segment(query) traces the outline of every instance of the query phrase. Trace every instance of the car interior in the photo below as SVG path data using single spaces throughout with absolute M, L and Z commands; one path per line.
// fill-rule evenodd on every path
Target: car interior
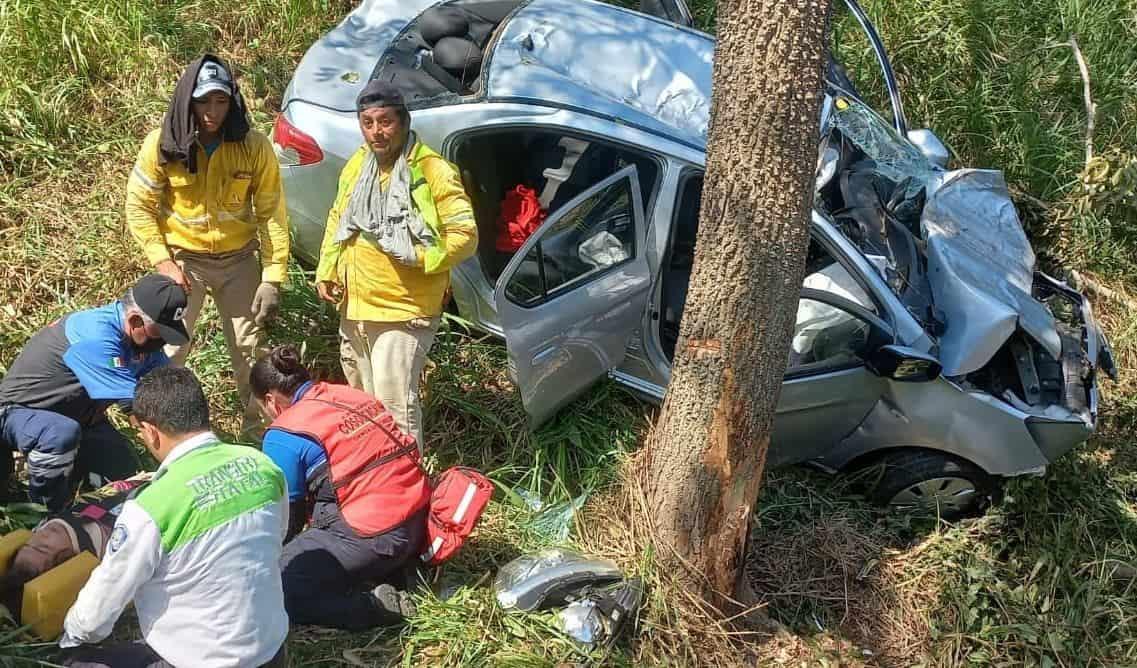
M 811 299 L 800 299 L 793 338 L 789 356 L 789 373 L 806 372 L 812 369 L 835 367 L 863 358 L 872 332 L 869 324 L 852 314 L 829 304 Z M 692 171 L 680 180 L 671 233 L 671 242 L 662 263 L 659 333 L 660 343 L 668 360 L 673 360 L 695 255 L 695 247 L 704 175 Z M 804 287 L 828 292 L 857 304 L 873 312 L 877 311 L 870 297 L 842 265 L 812 236 L 807 253 Z
M 419 104 L 445 97 L 458 97 L 472 94 L 479 88 L 484 55 L 489 51 L 497 27 L 521 4 L 521 0 L 457 0 L 429 8 L 408 24 L 377 66 L 371 78 L 381 78 L 398 86 L 408 98 L 408 105 L 413 109 Z
M 502 252 L 496 245 L 502 220 L 503 203 L 508 192 L 520 185 L 531 189 L 543 213 L 554 214 L 574 198 L 628 165 L 636 165 L 645 211 L 649 211 L 661 168 L 652 156 L 605 140 L 548 128 L 509 128 L 474 132 L 461 138 L 452 153 L 473 204 L 479 231 L 478 258 L 489 282 L 494 285 L 515 252 Z M 599 194 L 595 201 L 586 201 L 542 237 L 542 250 L 522 264 L 506 292 L 518 303 L 533 304 L 554 289 L 575 282 L 590 274 L 599 262 L 586 256 L 587 242 L 608 246 L 603 255 L 611 262 L 630 253 L 627 216 L 631 204 L 617 192 Z M 692 171 L 680 181 L 669 246 L 662 262 L 659 332 L 660 345 L 669 360 L 673 358 L 693 265 L 703 182 L 703 173 Z M 816 300 L 801 300 L 789 360 L 791 373 L 838 365 L 863 358 L 872 331 L 867 322 L 836 307 Z M 877 313 L 870 297 L 842 265 L 816 240 L 810 239 L 804 287 L 827 291 Z
M 657 161 L 648 155 L 614 143 L 552 129 L 536 128 L 510 128 L 502 130 L 481 131 L 462 138 L 456 146 L 453 156 L 472 202 L 479 231 L 478 259 L 490 283 L 494 284 L 514 253 L 498 250 L 496 242 L 502 220 L 502 206 L 508 192 L 519 186 L 531 188 L 543 213 L 552 215 L 575 197 L 627 166 L 636 165 L 645 211 L 650 209 L 651 196 L 657 184 L 660 170 Z

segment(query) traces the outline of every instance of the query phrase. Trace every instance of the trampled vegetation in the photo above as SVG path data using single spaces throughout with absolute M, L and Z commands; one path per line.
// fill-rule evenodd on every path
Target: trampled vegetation
M 519 493 L 526 489 L 551 505 L 590 495 L 567 541 L 613 558 L 647 578 L 653 591 L 636 636 L 595 661 L 628 665 L 769 662 L 893 665 L 1137 665 L 1137 392 L 1137 304 L 1131 294 L 1137 282 L 1137 151 L 1137 4 L 1132 0 L 985 0 L 865 0 L 897 68 L 911 125 L 933 127 L 959 155 L 955 164 L 1004 168 L 1045 268 L 1074 268 L 1110 334 L 1123 372 L 1121 383 L 1106 384 L 1100 435 L 1039 478 L 1015 481 L 988 515 L 952 526 L 879 512 L 862 502 L 846 484 L 798 470 L 771 471 L 758 512 L 749 575 L 785 631 L 743 636 L 703 615 L 655 569 L 642 532 L 624 522 L 637 500 L 635 490 L 619 487 L 619 463 L 642 442 L 652 411 L 613 386 L 600 387 L 534 434 L 528 431 L 498 343 L 468 334 L 454 321 L 433 352 L 427 387 L 428 446 L 435 466 L 463 462 L 487 470 L 501 487 L 474 542 L 442 575 L 450 599 L 423 599 L 419 614 L 405 631 L 353 634 L 298 629 L 290 641 L 296 665 L 549 665 L 589 660 L 552 628 L 550 616 L 505 617 L 486 587 L 496 567 L 523 551 L 558 540 Z M 283 87 L 307 46 L 353 6 L 344 0 L 162 0 L 6 0 L 0 11 L 0 294 L 0 373 L 30 334 L 63 312 L 110 300 L 146 268 L 124 225 L 121 208 L 126 177 L 142 135 L 158 123 L 182 64 L 208 48 L 238 64 L 257 127 L 267 132 Z M 305 341 L 308 356 L 329 374 L 336 374 L 335 316 L 319 304 L 297 268 L 273 340 Z M 207 315 L 203 340 L 189 362 L 207 384 L 221 430 L 236 431 L 239 414 L 219 329 Z M 874 63 L 846 17 L 835 22 L 840 53 L 861 91 L 883 101 Z M 1086 174 L 1084 88 L 1068 40 L 1075 35 L 1089 67 L 1097 114 L 1093 144 L 1098 159 Z M 0 622 L 0 664 L 53 659 L 54 652 Z M 0 531 L 29 520 L 26 511 L 0 508 Z M 704 26 L 713 26 L 713 2 L 694 7 Z

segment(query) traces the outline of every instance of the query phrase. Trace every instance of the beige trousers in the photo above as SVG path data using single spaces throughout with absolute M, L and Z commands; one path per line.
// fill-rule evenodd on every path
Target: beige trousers
M 261 270 L 255 247 L 230 253 L 211 255 L 195 253 L 174 249 L 173 258 L 186 274 L 191 286 L 184 321 L 187 329 L 191 334 L 191 342 L 179 347 L 167 346 L 166 351 L 175 366 L 183 366 L 193 343 L 194 326 L 203 308 L 206 292 L 210 295 L 217 308 L 230 358 L 240 400 L 245 409 L 241 429 L 241 437 L 255 439 L 264 423 L 264 418 L 251 393 L 248 380 L 251 367 L 258 354 L 263 335 L 262 329 L 255 324 L 251 307 L 257 289 L 261 281 Z
M 421 450 L 424 446 L 419 382 L 440 322 L 440 317 L 415 319 L 405 322 L 370 322 L 341 319 L 340 329 L 342 366 L 349 384 L 370 394 L 380 400 L 403 431 L 415 436 Z

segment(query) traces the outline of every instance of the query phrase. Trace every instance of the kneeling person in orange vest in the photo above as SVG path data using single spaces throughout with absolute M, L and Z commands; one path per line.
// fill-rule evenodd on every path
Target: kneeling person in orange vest
M 279 571 L 280 544 L 287 527 L 287 505 L 283 474 L 267 457 L 253 448 L 222 443 L 210 430 L 208 404 L 197 378 L 188 369 L 165 367 L 143 376 L 136 386 L 132 416 L 142 441 L 160 464 L 152 482 L 124 505 L 111 533 L 107 550 L 65 618 L 61 647 L 76 648 L 65 657 L 65 665 L 90 667 L 131 665 L 220 668 L 287 665 L 285 641 L 288 630 Z M 118 617 L 133 600 L 144 642 L 97 647 L 79 647 L 101 641 L 110 634 Z
M 347 386 L 311 381 L 309 372 L 301 365 L 297 348 L 287 345 L 276 348 L 254 365 L 249 379 L 254 393 L 273 421 L 265 435 L 262 449 L 285 472 L 291 505 L 289 537 L 281 559 L 285 606 L 292 622 L 355 630 L 400 623 L 414 611 L 408 596 L 395 586 L 424 547 L 430 488 L 414 437 L 402 432 L 382 404 L 371 395 Z M 300 531 L 307 520 L 310 528 Z

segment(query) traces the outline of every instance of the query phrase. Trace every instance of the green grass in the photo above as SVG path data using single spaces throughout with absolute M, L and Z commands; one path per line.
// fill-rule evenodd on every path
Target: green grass
M 1137 324 L 1132 298 L 1137 243 L 1130 174 L 1092 197 L 1080 184 L 1085 120 L 1079 76 L 1066 41 L 1076 35 L 1090 67 L 1098 113 L 1094 147 L 1118 171 L 1132 158 L 1137 126 L 1137 4 L 1132 0 L 983 0 L 865 0 L 897 68 L 910 125 L 932 127 L 958 154 L 957 164 L 1005 169 L 1044 265 L 1069 265 L 1120 294 L 1095 301 L 1125 370 L 1121 384 L 1106 387 L 1101 434 L 1040 478 L 1015 481 L 987 516 L 951 526 L 884 514 L 866 505 L 843 482 L 796 470 L 772 472 L 763 490 L 748 573 L 790 636 L 751 638 L 716 628 L 691 601 L 675 599 L 632 517 L 635 495 L 620 483 L 620 466 L 642 440 L 651 412 L 612 384 L 602 384 L 537 432 L 530 431 L 515 391 L 506 378 L 503 347 L 449 323 L 436 344 L 426 386 L 426 419 L 431 467 L 467 464 L 488 472 L 499 488 L 475 539 L 441 574 L 452 598 L 422 598 L 420 612 L 406 630 L 358 634 L 297 630 L 290 641 L 296 664 L 547 666 L 580 662 L 628 665 L 770 662 L 905 665 L 1137 665 L 1137 586 L 1133 577 L 1137 538 L 1137 400 L 1133 391 Z M 0 373 L 29 335 L 61 313 L 112 299 L 145 268 L 122 220 L 123 185 L 142 135 L 158 123 L 182 64 L 208 48 L 238 63 L 257 127 L 267 132 L 273 108 L 300 54 L 352 5 L 342 0 L 254 0 L 236 5 L 215 0 L 7 0 L 0 10 L 0 243 Z M 495 607 L 487 582 L 506 560 L 551 541 L 517 491 L 526 489 L 552 504 L 587 497 L 569 542 L 612 558 L 653 585 L 637 634 L 606 656 L 585 656 L 551 628 L 549 615 L 506 617 Z M 338 376 L 335 319 L 294 268 L 281 321 L 269 330 L 272 341 L 302 341 L 308 361 L 329 378 Z M 220 430 L 235 432 L 240 414 L 215 313 L 207 307 L 191 364 L 205 382 Z M 846 16 L 834 22 L 839 51 L 863 95 L 884 101 L 876 66 Z M 52 647 L 31 643 L 0 623 L 0 665 L 52 658 Z M 0 509 L 0 530 L 32 520 L 26 508 Z M 715 3 L 701 0 L 692 7 L 702 26 L 713 28 Z

